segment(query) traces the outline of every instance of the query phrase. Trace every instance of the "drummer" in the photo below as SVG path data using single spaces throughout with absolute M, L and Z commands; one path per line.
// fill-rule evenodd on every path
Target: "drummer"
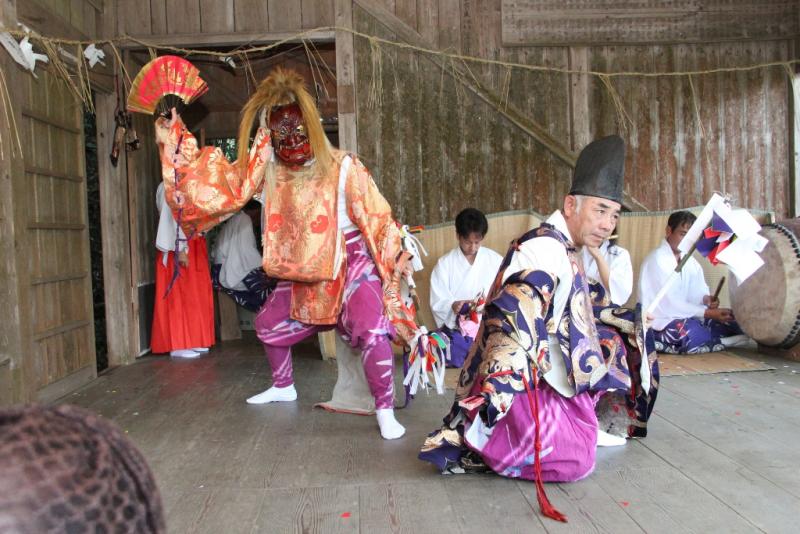
M 677 354 L 688 354 L 718 351 L 730 346 L 737 346 L 747 342 L 748 338 L 743 333 L 729 308 L 722 308 L 716 295 L 711 295 L 700 264 L 693 258 L 689 258 L 681 271 L 678 279 L 674 282 L 665 296 L 656 306 L 652 313 L 653 319 L 652 326 L 658 352 Z M 641 265 L 639 284 L 639 299 L 643 309 L 647 308 L 675 269 L 683 254 L 677 247 L 696 219 L 689 211 L 676 211 L 670 215 L 665 231 L 665 237 L 660 246 L 651 252 Z

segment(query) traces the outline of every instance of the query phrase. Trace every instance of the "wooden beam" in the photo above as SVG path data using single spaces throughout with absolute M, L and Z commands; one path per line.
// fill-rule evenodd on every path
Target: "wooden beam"
M 788 212 L 790 217 L 796 217 L 800 216 L 800 75 L 796 71 L 788 84 L 789 92 L 789 121 L 790 143 L 790 171 L 789 204 Z
M 52 403 L 76 390 L 91 381 L 97 376 L 96 368 L 93 364 L 82 368 L 53 383 L 47 385 L 36 393 L 36 400 L 41 403 Z
M 217 313 L 219 321 L 218 328 L 218 333 L 220 341 L 226 341 L 242 339 L 242 333 L 239 322 L 238 313 L 238 306 L 234 300 L 227 294 L 221 291 L 215 291 L 217 309 Z
M 16 26 L 17 20 L 16 0 L 0 0 L 0 26 L 7 28 L 13 28 Z
M 435 55 L 420 54 L 449 74 L 452 67 L 459 74 L 454 79 L 509 121 L 538 142 L 564 163 L 573 168 L 577 160 L 577 156 L 571 149 L 549 134 L 545 128 L 529 118 L 494 91 L 482 84 L 469 72 L 457 65 L 449 65 Z M 354 0 L 352 1 L 408 44 L 434 50 L 434 46 L 375 0 Z M 647 210 L 642 204 L 626 193 L 622 206 L 633 211 Z
M 144 35 L 122 36 L 131 38 L 128 42 L 120 45 L 121 48 L 130 49 L 139 49 L 150 45 L 157 46 L 196 47 L 206 46 L 213 48 L 225 46 L 252 45 L 256 43 L 270 43 L 282 41 L 289 43 L 297 43 L 304 39 L 319 42 L 335 42 L 335 33 L 332 29 L 303 34 L 302 38 L 296 37 L 297 32 L 278 32 L 218 33 L 155 35 Z
M 87 35 L 79 30 L 57 15 L 53 13 L 53 10 L 45 6 L 37 0 L 21 0 L 17 2 L 17 15 L 20 21 L 41 35 L 53 38 L 62 38 L 81 41 L 90 40 L 97 36 L 92 35 Z
M 12 145 L 16 145 L 16 135 L 6 120 L 0 120 L 0 137 L 3 141 L 3 156 L 0 160 L 0 250 L 4 251 L 0 256 L 0 307 L 3 311 L 4 320 L 0 322 L 0 360 L 9 362 L 3 373 L 11 388 L 2 394 L 2 402 L 22 402 L 30 400 L 32 395 L 29 389 L 30 377 L 32 373 L 33 359 L 29 357 L 28 318 L 29 307 L 20 296 L 23 286 L 20 279 L 26 277 L 28 261 L 25 257 L 29 238 L 19 218 L 24 192 L 22 186 L 25 182 L 23 156 L 18 151 L 12 154 Z M 20 82 L 24 75 L 7 53 L 0 55 L 0 66 L 12 100 L 11 107 L 4 98 L 0 98 L 0 115 L 7 113 L 15 118 L 21 140 L 26 139 L 24 126 L 19 108 L 24 98 Z M 1 0 L 0 21 L 12 28 L 16 23 L 12 2 Z
M 715 0 L 667 2 L 660 0 L 619 0 L 615 2 L 574 2 L 569 6 L 559 2 L 543 2 L 539 0 L 502 0 L 502 34 L 503 46 L 528 46 L 613 45 L 697 43 L 785 39 L 795 37 L 800 31 L 797 19 L 797 0 Z
M 111 164 L 108 154 L 113 141 L 114 120 L 116 101 L 114 95 L 97 95 L 96 112 L 100 207 L 103 259 L 103 271 L 107 343 L 109 367 L 133 362 L 137 354 L 138 332 L 133 330 L 133 290 L 131 283 L 130 227 L 128 221 L 128 184 L 125 159 L 116 167 Z
M 569 74 L 569 105 L 570 135 L 571 147 L 574 152 L 578 152 L 591 141 L 589 105 L 590 92 L 589 87 L 589 75 L 575 74 Z M 570 47 L 569 52 L 569 70 L 588 71 L 588 47 Z
M 36 120 L 43 123 L 74 134 L 80 134 L 81 130 L 63 121 L 59 121 L 55 120 L 38 110 L 27 107 L 22 107 L 22 115 Z
M 33 174 L 80 183 L 84 181 L 84 177 L 78 175 L 74 175 L 51 169 L 43 168 L 25 164 L 24 170 L 26 173 Z
M 357 153 L 357 125 L 355 79 L 354 46 L 354 39 L 353 34 L 347 31 L 337 31 L 336 36 L 336 64 L 337 86 L 337 100 L 339 120 L 339 148 Z M 337 27 L 349 29 L 353 29 L 352 0 L 335 0 L 335 19 Z

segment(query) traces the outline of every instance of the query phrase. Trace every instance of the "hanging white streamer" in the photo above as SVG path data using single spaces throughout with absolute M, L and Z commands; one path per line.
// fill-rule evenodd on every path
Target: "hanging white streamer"
M 105 53 L 93 43 L 84 49 L 83 55 L 89 63 L 90 68 L 93 68 L 99 62 L 102 66 L 106 66 L 103 60 L 105 57 Z
M 8 52 L 14 60 L 32 73 L 36 77 L 34 71 L 37 60 L 46 63 L 50 60 L 46 55 L 34 52 L 28 37 L 25 37 L 18 43 L 7 31 L 0 34 L 0 42 Z
M 444 383 L 446 363 L 449 358 L 449 342 L 445 341 L 444 348 L 440 347 L 436 341 L 430 338 L 427 328 L 422 325 L 416 332 L 410 344 L 409 358 L 414 357 L 414 361 L 411 364 L 403 382 L 404 386 L 409 386 L 409 393 L 414 396 L 421 386 L 427 391 L 431 384 L 427 366 L 429 353 L 433 356 L 432 369 L 433 383 L 438 394 L 444 394 Z
M 419 271 L 423 269 L 423 267 L 420 253 L 420 249 L 425 256 L 429 255 L 419 239 L 410 232 L 408 225 L 403 225 L 400 229 L 403 250 L 408 251 L 412 256 L 411 262 L 414 272 Z

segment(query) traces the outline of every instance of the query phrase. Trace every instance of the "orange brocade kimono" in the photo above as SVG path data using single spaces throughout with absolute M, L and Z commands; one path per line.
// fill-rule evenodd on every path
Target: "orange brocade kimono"
M 263 266 L 267 274 L 292 281 L 291 318 L 307 324 L 335 325 L 341 309 L 346 269 L 343 240 L 337 224 L 336 207 L 339 172 L 347 153 L 332 149 L 333 160 L 327 174 L 314 166 L 295 175 L 283 165 L 275 165 L 275 191 L 264 200 Z M 166 199 L 187 236 L 210 229 L 240 210 L 250 199 L 263 192 L 265 177 L 272 153 L 269 131 L 259 127 L 250 150 L 246 172 L 226 159 L 218 147 L 198 148 L 196 140 L 179 119 L 169 128 L 163 118 L 156 121 L 156 136 L 160 151 Z M 395 272 L 396 261 L 401 251 L 401 238 L 387 202 L 378 190 L 369 172 L 352 154 L 345 184 L 348 214 L 363 236 L 382 281 L 384 307 L 400 338 L 406 343 L 413 338 L 414 314 L 400 298 L 400 274 Z M 309 264 L 320 265 L 321 280 L 299 282 L 294 276 L 309 280 L 314 278 L 307 268 Z

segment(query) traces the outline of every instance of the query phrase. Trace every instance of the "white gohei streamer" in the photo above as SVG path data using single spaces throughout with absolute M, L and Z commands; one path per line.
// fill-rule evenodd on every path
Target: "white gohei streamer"
M 34 72 L 36 61 L 40 61 L 44 63 L 48 63 L 49 59 L 45 54 L 34 53 L 32 45 L 29 41 L 28 35 L 18 43 L 7 31 L 0 34 L 0 42 L 15 61 L 31 72 L 36 77 Z
M 427 369 L 428 357 L 429 353 L 435 358 L 432 367 L 433 383 L 438 394 L 444 394 L 445 363 L 449 356 L 449 344 L 445 341 L 444 350 L 434 341 L 430 341 L 428 329 L 422 325 L 417 331 L 410 344 L 409 358 L 414 357 L 414 361 L 410 366 L 403 382 L 404 386 L 409 386 L 409 393 L 414 396 L 421 386 L 427 391 L 432 384 Z

